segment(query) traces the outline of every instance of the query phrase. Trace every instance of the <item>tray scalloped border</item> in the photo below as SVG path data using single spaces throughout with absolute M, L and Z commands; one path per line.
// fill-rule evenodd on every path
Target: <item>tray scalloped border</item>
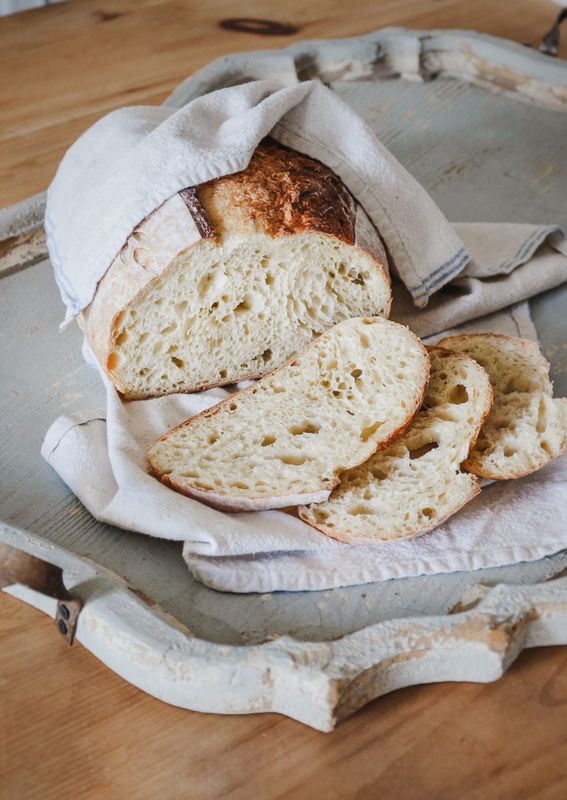
M 29 532 L 0 523 L 0 540 L 62 567 L 66 585 L 86 602 L 78 624 L 77 639 L 107 666 L 138 688 L 164 701 L 188 709 L 222 714 L 277 712 L 323 731 L 332 730 L 336 723 L 379 696 L 409 685 L 448 681 L 490 682 L 499 678 L 524 648 L 567 644 L 567 574 L 561 574 L 546 582 L 523 585 L 475 586 L 467 590 L 458 606 L 449 615 L 405 618 L 378 623 L 329 642 L 305 642 L 284 635 L 259 645 L 229 646 L 203 640 L 140 595 L 116 575 Z M 426 81 L 440 74 L 460 77 L 547 107 L 567 109 L 567 71 L 566 66 L 519 45 L 485 35 L 456 31 L 419 31 L 385 29 L 357 38 L 300 42 L 282 50 L 238 53 L 216 60 L 191 76 L 165 101 L 173 108 L 217 88 L 261 77 L 293 82 L 318 75 L 323 81 L 397 77 Z M 41 228 L 45 198 L 43 194 L 1 212 L 0 239 L 3 243 L 0 276 L 30 266 L 44 255 Z M 53 617 L 56 603 L 20 585 L 5 590 Z
M 379 696 L 410 685 L 449 681 L 491 682 L 501 677 L 523 649 L 567 643 L 567 573 L 546 582 L 520 586 L 504 584 L 489 587 L 479 584 L 469 588 L 456 608 L 448 615 L 387 620 L 328 642 L 305 642 L 285 635 L 258 645 L 241 646 L 223 645 L 200 639 L 113 573 L 25 531 L 0 525 L 0 540 L 62 568 L 66 586 L 86 603 L 79 618 L 76 639 L 113 671 L 152 696 L 179 707 L 211 713 L 234 714 L 278 712 L 324 732 L 332 730 L 336 723 Z M 56 601 L 18 584 L 5 591 L 54 617 Z

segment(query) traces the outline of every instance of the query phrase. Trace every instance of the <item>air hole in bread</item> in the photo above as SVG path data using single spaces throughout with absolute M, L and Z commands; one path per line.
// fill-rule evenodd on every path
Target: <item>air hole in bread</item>
M 309 422 L 305 422 L 297 425 L 290 426 L 288 430 L 292 435 L 315 434 L 319 432 L 321 426 L 317 423 Z
M 363 348 L 367 349 L 370 345 L 369 339 L 368 338 L 365 334 L 361 334 L 359 337 L 360 343 Z
M 311 460 L 303 456 L 286 455 L 278 457 L 281 462 L 285 464 L 296 466 L 303 465 L 306 461 Z
M 544 440 L 544 441 L 540 442 L 540 446 L 549 456 L 553 458 L 555 454 L 552 447 L 551 446 L 548 442 Z
M 372 437 L 377 430 L 383 425 L 383 421 L 377 421 L 372 424 L 368 426 L 364 427 L 360 435 L 361 441 L 365 442 Z
M 236 314 L 242 314 L 251 309 L 251 304 L 249 298 L 245 298 L 235 307 L 234 312 Z
M 435 516 L 435 510 L 432 508 L 428 507 L 421 509 L 421 514 L 428 519 L 433 519 Z
M 265 276 L 265 284 L 268 285 L 272 285 L 274 281 L 274 277 L 272 273 L 271 272 L 267 272 Z
M 174 364 L 176 366 L 180 369 L 181 369 L 185 366 L 185 362 L 182 359 L 172 355 L 171 360 Z
M 231 484 L 232 487 L 235 488 L 239 489 L 246 490 L 250 488 L 249 485 L 243 482 L 239 481 L 238 481 Z
M 233 412 L 237 410 L 237 403 L 235 402 L 231 402 L 228 407 L 230 412 Z
M 107 369 L 110 371 L 116 368 L 118 364 L 118 357 L 116 353 L 112 352 L 108 357 L 107 362 Z
M 414 449 L 409 450 L 409 457 L 412 461 L 418 459 L 422 457 L 433 450 L 437 449 L 439 445 L 437 441 L 432 441 L 427 443 L 426 443 L 421 446 Z
M 222 369 L 219 373 L 219 377 L 224 380 L 227 376 L 227 371 L 226 369 Z
M 508 446 L 506 448 L 505 446 L 503 453 L 506 458 L 514 456 L 517 452 L 517 449 L 509 446 Z
M 542 396 L 539 401 L 538 412 L 538 417 L 536 426 L 536 430 L 538 433 L 542 433 L 546 430 L 547 417 L 545 400 Z
M 272 357 L 272 350 L 268 347 L 262 354 L 262 359 L 264 363 L 268 363 Z
M 363 504 L 356 504 L 349 509 L 349 513 L 353 515 L 353 516 L 368 515 L 373 513 L 372 509 L 368 506 Z
M 265 436 L 264 436 L 261 442 L 261 447 L 269 446 L 275 443 L 276 441 L 276 437 L 272 435 L 267 435 Z
M 149 335 L 149 333 L 148 332 L 144 332 L 140 334 L 139 339 L 139 343 L 142 344 L 146 341 Z
M 519 392 L 523 391 L 521 385 L 516 376 L 512 376 L 507 382 L 503 388 L 502 391 L 503 394 L 510 394 L 515 392 Z
M 211 445 L 216 443 L 217 442 L 219 438 L 219 434 L 216 432 L 214 432 L 209 435 L 208 439 L 208 443 Z
M 178 316 L 182 316 L 183 313 L 186 309 L 188 305 L 188 300 L 184 300 L 179 302 L 173 307 L 175 311 Z
M 177 327 L 177 323 L 171 323 L 171 324 L 162 329 L 160 332 L 161 335 L 167 335 L 175 331 Z
M 286 391 L 285 387 L 281 386 L 273 386 L 272 389 L 273 393 L 278 394 L 283 393 Z
M 373 476 L 376 480 L 383 480 L 387 478 L 388 477 L 387 472 L 381 469 L 377 468 L 372 468 L 371 472 Z
M 201 279 L 198 284 L 197 289 L 198 293 L 200 297 L 204 297 L 207 293 L 209 286 L 212 281 L 214 273 L 210 272 L 205 275 Z
M 351 375 L 355 380 L 361 376 L 362 374 L 362 370 L 357 368 L 351 371 Z
M 454 404 L 460 404 L 464 403 L 468 401 L 469 397 L 468 393 L 464 385 L 460 384 L 456 384 L 449 392 L 448 397 L 449 401 Z
M 115 340 L 115 345 L 119 346 L 123 344 L 127 341 L 128 337 L 127 331 L 126 330 L 122 330 Z

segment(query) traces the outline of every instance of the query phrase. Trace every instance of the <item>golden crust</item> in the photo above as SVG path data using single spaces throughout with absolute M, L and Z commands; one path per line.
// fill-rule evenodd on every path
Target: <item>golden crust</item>
M 355 243 L 356 203 L 339 177 L 330 169 L 318 161 L 288 148 L 267 137 L 257 147 L 247 168 L 240 172 L 199 185 L 196 189 L 198 198 L 217 233 L 224 234 L 236 232 L 261 232 L 274 237 L 312 231 L 333 235 L 350 246 Z

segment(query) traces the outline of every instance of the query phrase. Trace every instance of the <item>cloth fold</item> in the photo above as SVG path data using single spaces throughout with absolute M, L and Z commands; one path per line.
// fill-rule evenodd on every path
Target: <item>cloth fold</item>
M 273 81 L 255 81 L 209 93 L 176 110 L 164 107 L 129 107 L 110 113 L 85 132 L 68 150 L 48 190 L 45 225 L 48 248 L 69 321 L 92 301 L 96 287 L 136 224 L 179 190 L 246 168 L 256 146 L 268 133 L 285 145 L 319 160 L 335 171 L 363 207 L 384 240 L 396 271 L 418 306 L 425 306 L 432 291 L 443 285 L 467 263 L 468 256 L 458 236 L 429 195 L 376 138 L 371 129 L 339 96 L 315 79 L 284 87 Z
M 375 224 L 388 249 L 394 280 L 393 319 L 408 325 L 421 337 L 438 336 L 459 325 L 537 339 L 524 299 L 567 281 L 567 247 L 563 233 L 554 225 L 449 223 L 424 190 L 375 138 L 371 130 L 342 100 L 316 80 L 282 88 L 270 81 L 256 81 L 207 94 L 179 109 L 126 108 L 101 120 L 69 150 L 49 191 L 46 229 L 56 276 L 70 319 L 90 302 L 97 284 L 136 223 L 177 190 L 245 167 L 258 141 L 268 133 L 283 143 L 320 160 L 337 172 Z M 275 512 L 225 514 L 172 491 L 148 474 L 145 453 L 158 435 L 227 396 L 225 389 L 124 403 L 101 371 L 106 390 L 106 408 L 93 413 L 60 417 L 48 430 L 41 453 L 93 515 L 104 522 L 149 535 L 184 542 L 184 557 L 193 575 L 212 587 L 233 592 L 321 589 L 395 577 L 494 566 L 545 556 L 566 547 L 567 460 L 561 458 L 533 477 L 487 487 L 472 503 L 435 531 L 411 541 L 365 546 L 343 545 L 323 536 L 290 514 Z

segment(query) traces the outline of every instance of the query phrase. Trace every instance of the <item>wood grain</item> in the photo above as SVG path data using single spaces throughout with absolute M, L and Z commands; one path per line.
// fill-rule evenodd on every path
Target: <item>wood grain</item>
M 494 684 L 440 684 L 398 691 L 366 707 L 327 736 L 279 716 L 225 717 L 198 714 L 169 707 L 129 686 L 107 670 L 79 645 L 68 649 L 48 618 L 4 594 L 0 596 L 0 682 L 1 686 L 0 777 L 4 800 L 72 798 L 192 798 L 269 799 L 398 798 L 473 799 L 564 798 L 567 794 L 567 648 L 554 648 L 523 654 L 502 682 Z
M 346 3 L 335 0 L 311 0 L 310 4 L 292 0 L 284 5 L 262 0 L 253 0 L 235 5 L 231 0 L 118 0 L 106 5 L 98 0 L 68 2 L 0 19 L 0 75 L 11 78 L 0 82 L 0 207 L 45 190 L 66 147 L 101 115 L 123 105 L 161 102 L 180 80 L 212 60 L 233 51 L 284 47 L 301 39 L 352 36 L 391 24 L 420 28 L 454 28 L 471 29 L 537 45 L 559 11 L 557 6 L 548 0 L 517 0 L 513 6 L 488 0 L 425 0 L 383 0 L 379 3 L 357 0 Z M 220 27 L 220 21 L 236 17 L 262 18 L 295 25 L 299 32 L 288 36 L 264 36 L 259 33 L 240 33 Z M 567 46 L 564 41 L 561 53 L 567 56 Z
M 504 798 L 565 798 L 567 794 L 567 649 L 553 648 L 523 654 L 504 679 L 492 685 L 446 684 L 403 690 L 378 700 L 326 736 L 277 716 L 227 717 L 206 716 L 166 706 L 121 681 L 79 645 L 69 650 L 46 616 L 0 593 L 0 797 L 4 800 L 27 798 L 200 798 L 368 798 Z M 125 104 L 160 102 L 184 76 L 217 57 L 233 51 L 285 46 L 303 38 L 353 36 L 385 25 L 468 28 L 536 45 L 558 12 L 558 6 L 546 0 L 519 0 L 514 4 L 459 0 L 398 0 L 300 3 L 293 0 L 284 6 L 257 0 L 236 6 L 226 0 L 199 3 L 191 0 L 116 0 L 111 4 L 82 0 L 0 19 L 0 73 L 5 79 L 0 82 L 0 206 L 12 203 L 45 189 L 63 152 L 73 139 L 103 113 Z M 295 35 L 269 37 L 219 28 L 219 22 L 237 15 L 290 23 L 299 29 Z

